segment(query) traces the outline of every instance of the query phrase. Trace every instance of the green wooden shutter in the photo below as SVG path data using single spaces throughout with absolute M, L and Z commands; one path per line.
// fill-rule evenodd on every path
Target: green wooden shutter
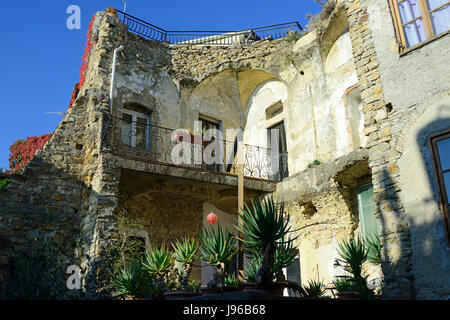
M 375 212 L 375 205 L 373 199 L 373 185 L 368 185 L 357 188 L 357 196 L 359 216 L 361 227 L 361 233 L 363 237 L 371 236 L 375 233 L 378 234 L 378 225 L 374 214 Z

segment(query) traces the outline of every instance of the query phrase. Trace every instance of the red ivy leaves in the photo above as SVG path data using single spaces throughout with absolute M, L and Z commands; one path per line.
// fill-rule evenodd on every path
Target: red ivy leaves
M 92 30 L 95 19 L 95 15 L 93 15 L 90 22 L 88 31 L 87 36 L 87 41 L 85 46 L 85 50 L 84 54 L 82 58 L 83 63 L 80 69 L 80 79 L 79 83 L 76 84 L 74 89 L 72 95 L 68 109 L 70 109 L 72 106 L 76 98 L 84 83 L 87 69 L 88 65 L 89 56 L 95 43 L 92 39 Z
M 37 150 L 41 150 L 47 141 L 51 139 L 53 133 L 48 133 L 50 134 L 45 134 L 39 137 L 27 137 L 27 140 L 22 139 L 15 141 L 10 148 L 10 155 L 9 159 L 10 173 L 15 174 L 13 173 L 21 172 L 26 164 L 28 164 L 33 158 Z

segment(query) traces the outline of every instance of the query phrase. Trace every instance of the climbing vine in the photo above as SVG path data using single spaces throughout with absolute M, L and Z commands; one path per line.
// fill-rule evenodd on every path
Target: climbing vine
M 51 139 L 53 133 L 48 133 L 50 134 L 45 134 L 39 137 L 27 137 L 27 140 L 21 139 L 16 141 L 11 145 L 10 150 L 9 162 L 10 170 L 12 174 L 21 172 L 27 163 L 28 163 L 32 160 L 37 150 L 41 150 L 47 141 Z
M 90 22 L 86 41 L 84 54 L 82 58 L 82 65 L 80 69 L 80 81 L 75 85 L 70 102 L 68 109 L 70 109 L 83 85 L 85 80 L 88 63 L 90 54 L 95 43 L 92 38 L 92 31 L 95 20 L 95 15 L 93 15 Z

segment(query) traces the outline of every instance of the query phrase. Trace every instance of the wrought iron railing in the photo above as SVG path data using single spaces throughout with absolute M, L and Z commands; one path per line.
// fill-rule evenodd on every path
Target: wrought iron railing
M 183 134 L 182 130 L 177 130 L 149 124 L 142 119 L 136 122 L 119 118 L 112 118 L 104 113 L 104 130 L 105 134 L 102 140 L 102 149 L 110 151 L 114 154 L 161 164 L 166 164 L 198 170 L 235 175 L 238 175 L 237 142 L 223 139 L 217 142 L 217 148 L 208 148 L 209 143 L 215 142 L 213 137 L 212 141 L 204 141 L 201 136 Z M 287 154 L 272 154 L 270 149 L 258 146 L 244 144 L 243 151 L 243 176 L 268 180 L 280 181 L 287 175 Z M 202 154 L 214 150 L 208 154 L 217 161 L 206 163 Z M 286 160 L 283 164 L 276 165 L 280 169 L 275 172 L 276 167 L 272 166 L 272 160 L 278 162 L 280 158 Z M 189 142 L 182 147 L 190 149 L 186 153 L 181 151 L 181 142 Z M 189 141 L 183 141 L 187 136 Z
M 128 26 L 128 31 L 135 33 L 147 39 L 169 44 L 188 45 L 223 45 L 246 44 L 265 39 L 276 39 L 286 37 L 289 33 L 294 32 L 300 33 L 304 30 L 298 22 L 291 22 L 237 31 L 168 31 L 119 10 L 116 11 L 121 14 L 123 23 Z

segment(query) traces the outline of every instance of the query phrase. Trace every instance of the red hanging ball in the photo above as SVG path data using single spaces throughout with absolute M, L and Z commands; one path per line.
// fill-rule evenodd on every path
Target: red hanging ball
M 206 217 L 207 221 L 211 224 L 214 224 L 216 221 L 217 223 L 218 217 L 214 212 L 210 212 L 208 216 Z

